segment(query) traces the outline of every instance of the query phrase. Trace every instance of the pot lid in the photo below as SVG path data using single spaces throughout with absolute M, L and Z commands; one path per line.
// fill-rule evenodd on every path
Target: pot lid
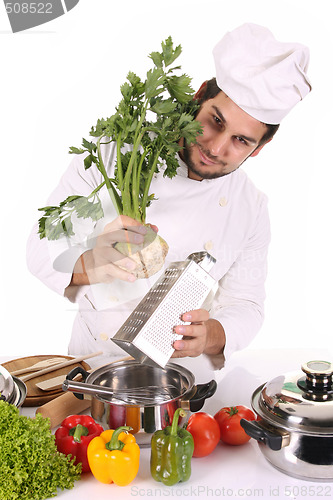
M 258 388 L 254 393 L 252 399 L 252 406 L 259 416 L 270 423 L 286 429 L 297 430 L 311 434 L 329 434 L 333 432 L 333 364 L 326 361 L 314 360 L 306 363 L 301 367 L 302 371 L 290 373 L 276 377 Z
M 0 399 L 7 401 L 10 401 L 13 395 L 14 390 L 15 388 L 13 379 L 11 375 L 4 367 L 0 365 Z

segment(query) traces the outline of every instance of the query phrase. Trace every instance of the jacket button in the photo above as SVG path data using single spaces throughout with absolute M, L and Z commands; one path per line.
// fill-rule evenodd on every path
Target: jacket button
M 221 197 L 219 201 L 219 205 L 222 207 L 225 207 L 226 206 L 228 202 L 226 198 L 225 197 Z
M 213 242 L 210 240 L 211 241 L 207 241 L 204 245 L 204 249 L 207 251 L 208 251 L 212 250 L 213 246 Z

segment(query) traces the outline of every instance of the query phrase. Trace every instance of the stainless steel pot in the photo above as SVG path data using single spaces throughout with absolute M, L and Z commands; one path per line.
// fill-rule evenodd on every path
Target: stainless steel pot
M 276 378 L 257 388 L 252 397 L 252 406 L 259 418 L 258 422 L 241 420 L 241 424 L 247 434 L 257 440 L 265 457 L 274 467 L 291 476 L 312 481 L 333 481 L 333 364 L 325 361 L 309 361 L 302 366 L 303 372 L 293 372 Z
M 27 388 L 23 381 L 13 376 L 0 364 L 0 400 L 3 400 L 18 407 L 22 405 L 26 397 L 27 393 Z
M 89 373 L 81 367 L 77 367 L 71 370 L 63 384 L 63 391 L 72 391 L 79 399 L 83 399 L 84 395 L 92 396 L 91 413 L 92 417 L 106 428 L 115 428 L 125 424 L 132 427 L 138 443 L 143 446 L 149 444 L 152 433 L 170 424 L 175 410 L 180 406 L 194 412 L 199 411 L 207 398 L 211 397 L 215 393 L 217 385 L 215 379 L 205 384 L 195 385 L 194 375 L 187 369 L 175 363 L 168 363 L 164 368 L 143 364 L 136 360 L 128 360 L 109 364 Z M 76 382 L 72 380 L 78 373 L 82 375 L 84 382 Z

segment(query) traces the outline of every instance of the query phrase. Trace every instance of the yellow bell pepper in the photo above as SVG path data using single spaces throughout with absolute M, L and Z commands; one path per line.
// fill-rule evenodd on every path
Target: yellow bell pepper
M 95 478 L 99 481 L 106 484 L 114 483 L 120 486 L 128 485 L 137 475 L 139 467 L 140 449 L 134 436 L 127 432 L 132 428 L 128 426 L 122 426 L 114 430 L 107 430 L 103 432 L 98 436 L 91 440 L 88 446 L 87 453 L 88 460 L 91 471 Z

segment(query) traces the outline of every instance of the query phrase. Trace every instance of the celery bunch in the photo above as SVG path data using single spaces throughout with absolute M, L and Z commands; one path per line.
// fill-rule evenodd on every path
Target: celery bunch
M 195 142 L 197 135 L 202 132 L 201 125 L 194 118 L 198 106 L 194 98 L 194 92 L 190 85 L 192 79 L 185 74 L 176 75 L 181 66 L 171 66 L 181 53 L 181 45 L 174 48 L 171 36 L 161 43 L 162 52 L 153 52 L 149 55 L 155 66 L 148 71 L 144 82 L 133 72 L 128 73 L 127 80 L 121 87 L 122 98 L 114 114 L 106 119 L 99 119 L 90 132 L 91 140 L 83 139 L 81 148 L 71 147 L 70 154 L 85 154 L 84 163 L 85 169 L 96 167 L 102 175 L 103 182 L 93 190 L 89 196 L 72 195 L 58 205 L 40 208 L 44 213 L 39 222 L 39 238 L 58 239 L 61 235 L 73 235 L 71 216 L 74 212 L 79 217 L 89 217 L 95 221 L 103 217 L 103 211 L 98 195 L 99 191 L 105 184 L 117 213 L 129 216 L 143 223 L 146 221 L 146 209 L 155 198 L 149 191 L 154 172 L 158 172 L 162 161 L 166 164 L 164 175 L 171 178 L 175 175 L 178 165 L 176 154 L 180 149 L 179 141 L 182 137 L 189 143 Z M 113 178 L 108 176 L 102 157 L 101 146 L 111 141 L 117 144 L 117 162 Z M 129 151 L 122 152 L 125 145 Z

